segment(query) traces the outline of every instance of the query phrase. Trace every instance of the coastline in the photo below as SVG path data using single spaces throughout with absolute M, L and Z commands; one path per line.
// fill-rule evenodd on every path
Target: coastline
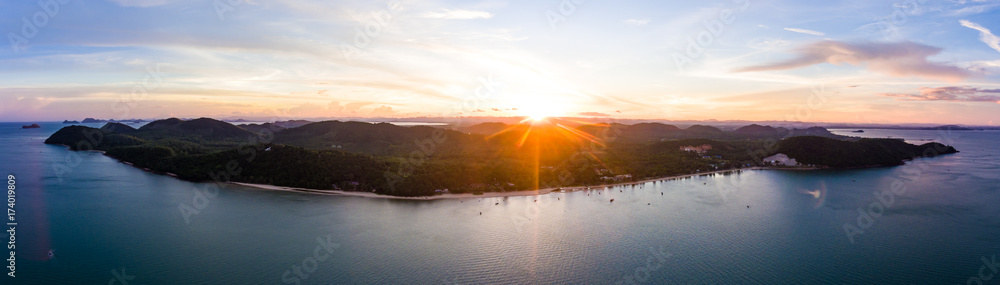
M 61 146 L 66 147 L 67 150 L 74 151 L 96 152 L 103 154 L 107 157 L 106 151 L 93 149 L 87 150 L 73 150 L 71 146 L 63 144 L 54 143 L 43 143 L 46 144 L 53 145 L 57 145 Z M 112 156 L 107 156 L 109 157 L 111 157 Z
M 578 186 L 547 188 L 536 190 L 528 190 L 504 192 L 483 192 L 482 194 L 464 193 L 455 194 L 449 193 L 430 196 L 393 196 L 368 192 L 333 190 L 324 190 L 250 183 L 238 182 L 226 182 L 230 184 L 262 190 L 283 191 L 319 195 L 334 195 L 381 199 L 418 200 L 458 199 L 477 198 L 491 198 L 547 195 L 553 193 L 565 193 L 636 184 L 642 184 L 652 182 L 660 182 L 688 178 L 697 176 L 735 172 L 741 172 L 745 170 L 780 170 L 805 171 L 831 169 L 836 168 L 816 167 L 790 167 L 754 166 L 754 167 L 720 170 L 706 172 L 659 177 L 635 181 L 583 186 Z M 97 152 L 107 157 L 117 160 L 122 163 L 150 173 L 164 175 L 183 180 L 176 174 L 168 172 L 159 172 L 136 166 L 132 163 L 111 156 L 102 150 L 83 150 Z M 69 151 L 74 151 L 70 146 L 62 144 L 53 144 L 66 147 Z M 871 168 L 874 166 L 862 166 L 857 169 Z
M 451 199 L 512 197 L 525 196 L 537 196 L 550 194 L 554 192 L 559 193 L 564 193 L 635 184 L 641 184 L 652 182 L 674 180 L 704 175 L 734 172 L 740 172 L 746 170 L 816 170 L 824 168 L 811 167 L 807 168 L 797 167 L 766 167 L 754 166 L 756 167 L 721 170 L 699 173 L 677 175 L 652 178 L 636 181 L 584 186 L 579 186 L 548 188 L 536 190 L 528 190 L 505 192 L 485 192 L 481 194 L 465 193 L 454 194 L 450 193 L 431 196 L 395 196 L 366 192 L 335 190 L 324 190 L 239 182 L 226 182 L 230 184 L 262 190 L 281 191 L 320 195 L 335 195 L 382 199 L 415 200 L 428 200 Z M 96 152 L 130 166 L 150 173 L 164 175 L 183 180 L 174 173 L 165 173 L 153 171 L 147 168 L 141 168 L 129 162 L 108 155 L 104 150 L 84 150 Z M 54 144 L 66 147 L 69 151 L 74 151 L 70 146 L 62 144 Z
M 311 194 L 328 195 L 335 195 L 382 199 L 419 200 L 457 199 L 480 198 L 514 197 L 523 196 L 539 196 L 554 193 L 564 193 L 591 190 L 619 186 L 683 179 L 697 176 L 754 170 L 815 170 L 821 168 L 798 168 L 749 167 L 745 168 L 722 170 L 707 172 L 660 177 L 636 181 L 597 185 L 548 188 L 536 190 L 528 190 L 505 192 L 485 192 L 481 194 L 464 193 L 454 194 L 450 193 L 431 196 L 418 196 L 410 197 L 386 195 L 369 192 L 346 191 L 340 190 L 323 190 L 249 183 L 237 182 L 227 182 L 231 184 L 263 190 L 282 191 Z

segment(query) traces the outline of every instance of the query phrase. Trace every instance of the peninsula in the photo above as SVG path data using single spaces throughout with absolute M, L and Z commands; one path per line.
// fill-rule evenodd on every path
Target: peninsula
M 552 118 L 515 124 L 487 123 L 465 126 L 399 126 L 387 123 L 327 121 L 287 125 L 267 123 L 237 125 L 209 118 L 186 120 L 172 118 L 151 122 L 138 128 L 111 121 L 99 129 L 83 126 L 66 126 L 49 137 L 44 143 L 65 145 L 74 150 L 97 150 L 134 166 L 192 181 L 229 182 L 326 191 L 359 192 L 408 197 L 448 194 L 529 191 L 644 181 L 652 178 L 699 174 L 764 166 L 802 168 L 852 168 L 902 165 L 906 160 L 958 152 L 953 147 L 934 142 L 916 146 L 896 139 L 868 139 L 836 135 L 820 127 L 791 129 L 752 125 L 725 131 L 714 127 L 698 125 L 684 128 L 659 123 L 621 124 L 583 124 Z M 778 166 L 764 159 L 778 154 L 796 161 L 796 166 Z

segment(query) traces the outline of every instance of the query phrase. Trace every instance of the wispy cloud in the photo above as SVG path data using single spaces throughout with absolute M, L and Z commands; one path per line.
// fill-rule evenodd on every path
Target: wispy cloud
M 784 28 L 784 30 L 790 31 L 798 33 L 821 36 L 825 35 L 825 33 L 817 31 L 804 29 L 794 28 Z
M 993 61 L 986 60 L 981 61 L 973 61 L 969 63 L 969 69 L 978 71 L 982 72 L 986 74 L 996 74 L 1000 69 L 1000 60 L 991 60 Z
M 966 7 L 959 9 L 950 11 L 945 14 L 951 16 L 965 16 L 979 14 L 989 11 L 999 6 L 996 4 L 986 4 L 984 5 L 977 5 Z
M 945 87 L 921 87 L 919 94 L 893 93 L 880 93 L 880 95 L 897 98 L 898 100 L 911 101 L 942 101 L 965 102 L 992 102 L 1000 104 L 1000 89 L 983 89 L 965 86 L 949 86 Z
M 972 22 L 963 19 L 959 21 L 961 25 L 966 27 L 980 31 L 980 40 L 985 43 L 992 48 L 1000 53 L 1000 39 L 995 35 L 988 29 L 982 26 Z
M 607 117 L 611 115 L 607 114 L 598 112 L 579 112 L 581 113 L 577 113 L 582 116 L 593 117 Z
M 627 25 L 633 26 L 637 27 L 646 25 L 651 21 L 647 19 L 628 19 L 623 22 Z
M 475 19 L 488 19 L 493 17 L 493 14 L 485 11 L 443 9 L 439 12 L 428 12 L 421 15 L 425 18 L 444 19 L 458 19 L 462 20 Z
M 926 59 L 941 52 L 941 48 L 924 45 L 907 41 L 894 43 L 847 43 L 835 41 L 820 41 L 797 49 L 798 57 L 793 59 L 782 62 L 747 67 L 735 70 L 737 72 L 783 70 L 798 68 L 823 63 L 838 64 L 847 63 L 853 65 L 863 65 L 870 70 L 887 74 L 893 76 L 915 76 L 952 82 L 959 81 L 971 75 L 967 70 L 943 63 L 930 62 Z

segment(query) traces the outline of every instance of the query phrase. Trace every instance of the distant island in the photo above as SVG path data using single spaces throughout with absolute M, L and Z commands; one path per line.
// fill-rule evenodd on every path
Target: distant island
M 106 123 L 110 122 L 131 123 L 142 123 L 147 121 L 140 119 L 115 120 L 113 119 L 106 120 L 102 119 L 89 118 L 85 118 L 82 122 L 64 120 L 63 124 L 80 123 L 88 124 L 95 123 Z
M 825 126 L 831 129 L 856 129 L 860 128 L 875 129 L 884 129 L 907 130 L 936 130 L 959 131 L 967 131 L 991 129 L 995 130 L 1000 128 L 993 126 L 982 126 L 968 127 L 956 125 L 925 126 L 908 126 L 872 124 L 852 124 L 848 125 L 838 124 L 833 124 Z
M 22 129 L 27 129 L 38 128 L 42 128 L 37 124 L 32 124 L 30 125 L 22 125 Z
M 193 181 L 237 182 L 323 190 L 355 191 L 398 196 L 428 196 L 443 193 L 472 193 L 499 192 L 620 183 L 662 177 L 758 167 L 799 168 L 852 168 L 902 165 L 906 160 L 958 152 L 953 147 L 933 142 L 917 146 L 895 139 L 869 139 L 836 135 L 821 127 L 798 129 L 777 128 L 753 124 L 727 132 L 711 126 L 695 125 L 684 129 L 662 123 L 616 124 L 574 124 L 569 121 L 545 121 L 519 124 L 485 123 L 456 128 L 423 126 L 404 127 L 386 123 L 327 121 L 318 122 L 296 121 L 236 125 L 209 118 L 186 120 L 171 118 L 151 122 L 139 128 L 111 121 L 100 129 L 77 125 L 64 127 L 49 137 L 44 143 L 65 145 L 74 150 L 97 150 L 131 165 Z
M 918 128 L 915 129 L 924 130 L 950 130 L 963 131 L 967 131 L 974 130 L 973 128 L 969 128 L 955 125 L 944 125 L 942 126 Z

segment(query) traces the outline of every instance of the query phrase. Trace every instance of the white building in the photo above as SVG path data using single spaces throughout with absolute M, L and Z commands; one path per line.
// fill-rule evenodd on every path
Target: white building
M 793 158 L 791 158 L 784 154 L 779 153 L 763 159 L 763 163 L 767 164 L 783 166 L 799 166 L 799 163 Z

